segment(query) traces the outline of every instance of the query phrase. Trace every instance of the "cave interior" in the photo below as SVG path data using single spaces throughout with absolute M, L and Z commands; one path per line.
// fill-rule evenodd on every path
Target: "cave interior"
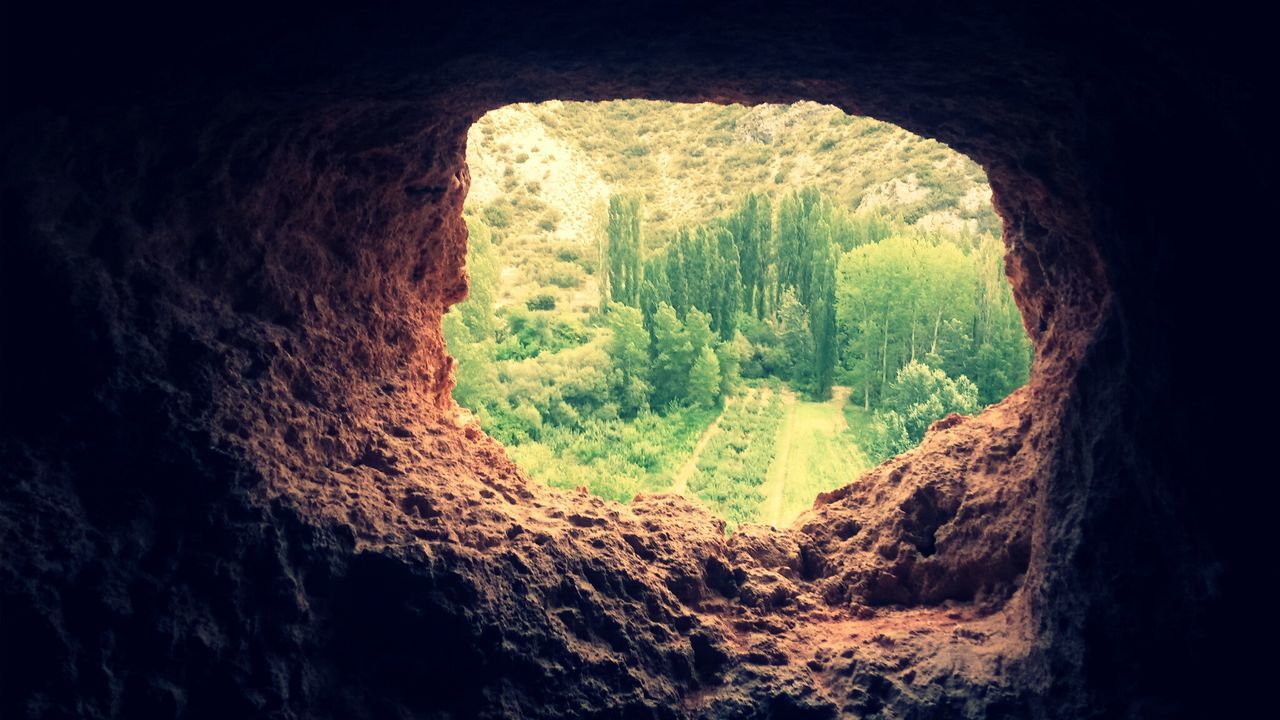
M 1232 465 L 1255 431 L 1234 393 L 1207 392 L 1204 378 L 1238 373 L 1225 345 L 1254 321 L 1229 307 L 1268 308 L 1249 262 L 1207 271 L 1206 242 L 1257 235 L 1269 188 L 1255 149 L 1261 25 L 1243 14 L 1103 4 L 719 3 L 590 4 L 571 1 L 346 10 L 319 5 L 81 8 L 29 4 L 7 8 L 0 200 L 0 717 L 1046 718 L 1223 716 L 1246 706 L 1254 668 L 1236 648 L 1256 614 L 1245 571 L 1257 565 L 1265 505 L 1226 491 L 1219 477 L 1258 477 Z M 621 98 L 752 104 L 813 100 L 893 123 L 964 152 L 986 169 L 1004 228 L 1009 279 L 1036 352 L 1030 383 L 980 415 L 937 424 L 920 447 L 823 496 L 788 530 L 748 526 L 726 538 L 721 522 L 681 497 L 655 494 L 624 505 L 532 483 L 477 426 L 457 423 L 439 318 L 465 295 L 466 129 L 486 111 L 514 102 Z

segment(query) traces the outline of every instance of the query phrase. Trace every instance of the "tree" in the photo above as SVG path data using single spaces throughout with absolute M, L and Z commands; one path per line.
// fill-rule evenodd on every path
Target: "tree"
M 644 326 L 641 310 L 612 302 L 608 309 L 607 322 L 610 329 L 609 351 L 612 367 L 610 374 L 610 384 L 613 395 L 623 416 L 632 417 L 647 408 L 651 388 L 649 382 L 649 335 Z
M 736 333 L 732 340 L 716 343 L 715 352 L 719 362 L 720 376 L 720 397 L 728 397 L 735 391 L 741 379 L 740 362 L 741 349 L 743 345 L 750 346 L 741 333 Z
M 919 244 L 912 238 L 899 234 L 877 243 L 854 248 L 840 259 L 836 287 L 836 322 L 843 330 L 845 368 L 851 381 L 862 386 L 864 406 L 878 400 L 900 366 L 910 360 L 910 341 L 915 319 L 919 314 L 919 291 L 929 280 L 920 276 L 918 268 Z
M 814 367 L 813 357 L 813 340 L 809 322 L 808 312 L 800 302 L 793 288 L 787 288 L 780 299 L 778 311 L 777 332 L 780 346 L 785 354 L 785 365 L 781 368 L 786 378 L 801 387 L 807 388 L 811 387 Z
M 830 398 L 837 356 L 837 339 L 835 301 L 835 247 L 829 244 L 814 274 L 813 300 L 810 309 L 810 326 L 813 337 L 813 381 L 812 394 L 819 399 Z
M 641 266 L 643 251 L 640 222 L 640 203 L 638 198 L 613 195 L 609 201 L 606 228 L 606 270 L 602 295 L 605 300 L 633 306 L 639 305 L 642 276 Z
M 688 387 L 688 402 L 694 406 L 706 408 L 714 407 L 717 403 L 720 393 L 721 374 L 719 361 L 712 347 L 703 346 L 689 372 Z
M 766 300 L 770 266 L 774 258 L 772 208 L 767 195 L 753 193 L 746 196 L 736 212 L 728 219 L 727 228 L 734 241 L 740 260 L 740 271 L 742 287 L 742 307 L 745 312 L 754 313 L 757 319 L 764 319 L 767 307 Z
M 665 302 L 660 304 L 654 316 L 653 341 L 653 387 L 652 396 L 654 407 L 662 407 L 674 401 L 678 401 L 686 395 L 688 379 L 693 360 L 693 349 L 682 325 L 673 308 Z
M 713 296 L 710 309 L 713 320 L 713 326 L 723 341 L 730 340 L 735 334 L 739 312 L 742 302 L 743 283 L 740 268 L 740 256 L 732 234 L 724 227 L 718 226 L 709 231 L 714 242 L 715 258 L 712 269 Z
M 886 456 L 899 453 L 919 443 L 932 423 L 952 413 L 973 414 L 979 407 L 978 388 L 963 375 L 953 380 L 940 370 L 912 361 L 899 370 L 894 381 L 887 390 L 882 406 L 874 415 L 872 448 L 879 454 Z
M 711 347 L 715 339 L 715 335 L 711 327 L 711 316 L 695 307 L 691 308 L 684 322 L 685 336 L 691 347 L 691 351 L 695 357 L 705 347 Z
M 972 348 L 969 355 L 971 363 L 967 368 L 982 389 L 981 401 L 985 403 L 996 402 L 1026 382 L 1030 369 L 1031 348 L 1022 324 L 1022 318 L 1014 302 L 1006 279 L 1001 243 L 988 235 L 981 240 L 976 251 L 975 310 L 972 325 Z
M 654 314 L 660 302 L 670 302 L 672 292 L 666 269 L 666 263 L 667 255 L 663 253 L 646 260 L 644 267 L 640 301 L 640 308 L 642 312 L 645 328 L 652 332 Z

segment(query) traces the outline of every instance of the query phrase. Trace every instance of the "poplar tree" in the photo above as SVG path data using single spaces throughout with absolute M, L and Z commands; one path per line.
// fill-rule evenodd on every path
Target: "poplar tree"
M 733 338 L 737 328 L 737 321 L 742 301 L 742 282 L 740 253 L 728 228 L 716 227 L 713 232 L 715 244 L 715 261 L 713 266 L 714 282 L 713 314 L 714 326 L 722 341 L 727 341 Z
M 602 291 L 606 299 L 635 307 L 639 304 L 642 277 L 641 266 L 643 250 L 640 222 L 640 204 L 638 198 L 612 195 L 609 202 L 606 230 L 607 245 L 606 252 L 607 256 L 605 286 Z
M 767 309 L 767 290 L 769 279 L 769 270 L 774 258 L 774 235 L 771 203 L 767 195 L 751 193 L 745 197 L 736 212 L 731 215 L 727 223 L 727 227 L 734 240 L 739 255 L 742 287 L 742 307 L 745 312 L 754 313 L 757 319 L 764 319 Z

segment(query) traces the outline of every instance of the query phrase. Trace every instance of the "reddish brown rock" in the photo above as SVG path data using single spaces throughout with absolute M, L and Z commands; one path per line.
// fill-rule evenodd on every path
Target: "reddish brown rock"
M 1241 577 L 1260 503 L 1228 501 L 1219 478 L 1245 478 L 1205 454 L 1242 441 L 1217 425 L 1236 418 L 1202 379 L 1232 377 L 1225 343 L 1245 317 L 1222 306 L 1229 290 L 1251 289 L 1249 262 L 1207 271 L 1203 245 L 1268 237 L 1249 224 L 1267 202 L 1253 140 L 1254 23 L 1079 5 L 975 11 L 899 4 L 730 4 L 697 12 L 666 4 L 507 3 L 350 16 L 315 7 L 243 11 L 223 5 L 184 23 L 165 13 L 117 8 L 54 14 L 35 4 L 12 12 L 0 157 L 0 717 L 658 717 L 1138 717 L 1227 715 L 1252 686 L 1231 645 L 1247 616 Z M 720 523 L 680 497 L 645 497 L 628 507 L 532 484 L 490 438 L 457 421 L 439 316 L 465 294 L 465 128 L 484 111 L 512 101 L 617 97 L 726 102 L 817 100 L 896 123 L 965 151 L 987 169 L 1006 228 L 1009 275 L 1038 355 L 1029 386 L 976 418 L 939 422 L 921 447 L 826 495 L 785 533 L 750 527 L 727 539 Z

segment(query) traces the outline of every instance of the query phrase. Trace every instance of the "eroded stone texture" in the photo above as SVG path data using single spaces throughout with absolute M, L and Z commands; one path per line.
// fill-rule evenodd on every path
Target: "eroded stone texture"
M 734 3 L 695 12 L 678 5 L 509 4 L 350 17 L 314 8 L 250 18 L 223 7 L 195 25 L 120 10 L 27 26 L 10 51 L 43 61 L 17 75 L 4 119 L 0 262 L 0 717 L 995 717 L 1176 716 L 1233 702 L 1208 689 L 1234 670 L 1226 655 L 1234 542 L 1221 501 L 1193 481 L 1202 465 L 1185 418 L 1208 402 L 1178 364 L 1205 358 L 1168 318 L 1194 316 L 1181 292 L 1197 263 L 1185 240 L 1234 229 L 1219 200 L 1257 200 L 1249 171 L 1233 164 L 1247 97 L 1222 80 L 1240 57 L 1184 43 L 1224 29 L 1204 19 L 1134 14 L 1089 6 L 1004 12 Z M 464 294 L 465 128 L 484 111 L 512 101 L 617 97 L 730 102 L 827 101 L 945 141 L 984 164 L 1006 225 L 1010 277 L 1038 353 L 1030 385 L 976 418 L 943 420 L 917 449 L 824 496 L 787 532 L 748 526 L 726 539 L 718 522 L 680 497 L 643 497 L 627 507 L 530 483 L 490 438 L 456 420 L 438 318 Z M 1191 130 L 1217 138 L 1226 150 L 1163 155 Z M 1186 187 L 1184 173 L 1234 176 L 1242 187 Z

